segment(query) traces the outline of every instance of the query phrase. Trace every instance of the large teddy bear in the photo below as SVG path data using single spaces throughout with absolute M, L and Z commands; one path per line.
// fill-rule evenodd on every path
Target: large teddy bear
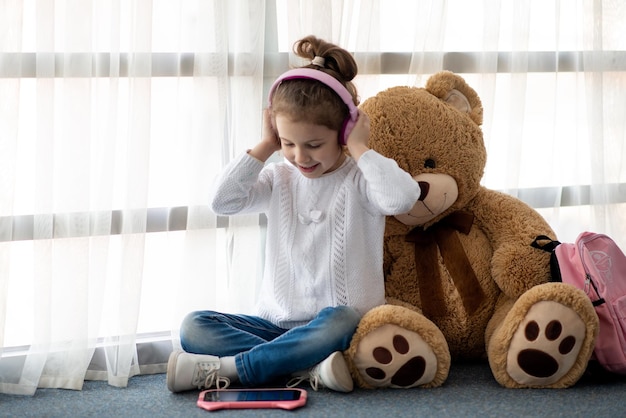
M 431 76 L 424 88 L 394 86 L 365 101 L 361 107 L 369 115 L 371 126 L 370 148 L 393 159 L 421 185 L 422 194 L 410 213 L 387 218 L 384 245 L 384 269 L 388 304 L 373 309 L 364 315 L 345 355 L 357 384 L 365 388 L 383 388 L 437 387 L 445 381 L 454 359 L 486 359 L 497 382 L 508 388 L 535 387 L 564 388 L 575 384 L 584 372 L 593 350 L 598 328 L 598 320 L 590 301 L 582 291 L 566 284 L 550 282 L 549 253 L 531 246 L 536 237 L 543 235 L 555 238 L 554 232 L 537 212 L 516 198 L 480 186 L 487 155 L 481 129 L 482 107 L 478 94 L 459 76 L 446 71 Z

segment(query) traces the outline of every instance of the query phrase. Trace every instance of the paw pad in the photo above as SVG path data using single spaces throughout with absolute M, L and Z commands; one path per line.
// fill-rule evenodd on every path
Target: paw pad
M 541 301 L 531 307 L 512 339 L 507 360 L 507 371 L 512 378 L 520 384 L 545 385 L 553 383 L 569 372 L 575 362 L 585 335 L 586 327 L 582 320 L 576 312 L 569 308 L 556 302 L 548 301 Z
M 365 381 L 375 387 L 389 387 L 406 388 L 418 386 L 428 383 L 434 379 L 437 368 L 437 360 L 431 348 L 418 334 L 394 325 L 386 324 L 370 333 L 360 344 L 354 359 L 356 365 Z

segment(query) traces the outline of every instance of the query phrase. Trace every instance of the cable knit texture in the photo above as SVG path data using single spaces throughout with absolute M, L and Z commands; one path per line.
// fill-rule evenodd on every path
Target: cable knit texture
M 219 215 L 265 212 L 268 220 L 264 276 L 258 303 L 258 315 L 285 329 L 308 323 L 323 307 L 345 305 L 352 306 L 362 314 L 375 306 L 385 303 L 382 264 L 382 251 L 385 216 L 406 212 L 413 206 L 420 193 L 418 184 L 392 160 L 368 150 L 357 162 L 349 156 L 339 169 L 315 179 L 305 178 L 297 169 L 287 162 L 264 165 L 246 153 L 231 162 L 219 178 L 213 193 L 212 210 Z

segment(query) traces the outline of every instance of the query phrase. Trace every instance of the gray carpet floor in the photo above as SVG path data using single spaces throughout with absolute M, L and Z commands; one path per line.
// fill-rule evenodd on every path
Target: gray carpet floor
M 498 386 L 485 363 L 453 364 L 448 380 L 442 387 L 433 389 L 385 390 L 356 390 L 349 394 L 337 393 L 326 390 L 315 392 L 309 389 L 307 406 L 293 411 L 271 410 L 226 410 L 211 412 L 199 409 L 195 404 L 198 392 L 172 394 L 165 388 L 165 374 L 138 376 L 131 379 L 128 387 L 123 389 L 111 387 L 104 382 L 86 382 L 82 391 L 39 389 L 33 397 L 0 395 L 0 417 L 7 417 L 179 417 L 285 417 L 291 415 L 302 417 L 563 417 L 626 417 L 626 376 L 609 375 L 593 369 L 572 388 L 556 390 L 542 389 L 506 389 Z

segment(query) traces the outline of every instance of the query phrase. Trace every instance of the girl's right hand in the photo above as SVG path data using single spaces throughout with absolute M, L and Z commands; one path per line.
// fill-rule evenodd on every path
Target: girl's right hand
M 269 149 L 272 149 L 272 152 L 281 150 L 281 144 L 277 132 L 273 126 L 271 116 L 271 112 L 269 108 L 265 108 L 263 114 L 263 121 L 262 138 L 261 142 L 265 144 Z
M 255 147 L 248 151 L 249 154 L 258 160 L 264 162 L 275 152 L 280 150 L 281 148 L 280 140 L 276 131 L 272 125 L 271 116 L 271 112 L 267 107 L 263 113 L 263 118 L 262 137 L 260 142 Z

